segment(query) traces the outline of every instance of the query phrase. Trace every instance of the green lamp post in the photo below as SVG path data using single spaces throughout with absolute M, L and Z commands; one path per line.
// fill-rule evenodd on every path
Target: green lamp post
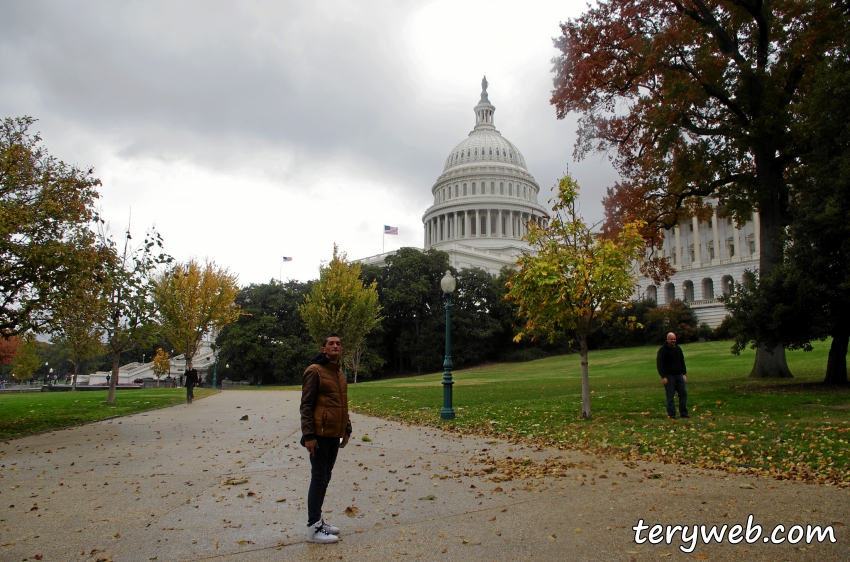
M 217 364 L 220 351 L 220 349 L 216 349 L 214 353 L 214 357 L 215 361 L 214 366 L 214 371 L 212 383 L 212 388 L 216 390 L 217 378 Z
M 447 271 L 441 282 L 441 288 L 443 292 L 445 300 L 446 318 L 446 335 L 444 369 L 444 376 L 442 381 L 443 389 L 443 407 L 440 414 L 441 419 L 448 420 L 455 419 L 455 413 L 452 406 L 452 390 L 453 382 L 451 369 L 453 365 L 451 359 L 450 320 L 451 296 L 456 287 L 456 279 L 452 277 L 450 271 Z

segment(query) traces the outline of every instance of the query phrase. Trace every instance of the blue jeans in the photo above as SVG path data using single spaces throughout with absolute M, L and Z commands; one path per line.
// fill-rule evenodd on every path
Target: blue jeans
M 687 403 L 687 396 L 686 383 L 683 375 L 679 374 L 672 377 L 667 377 L 668 382 L 665 386 L 666 398 L 666 408 L 668 416 L 675 418 L 676 414 L 674 399 L 674 393 L 678 393 L 679 403 L 679 411 L 681 416 L 688 416 Z
M 311 480 L 308 495 L 308 525 L 314 524 L 322 518 L 321 513 L 323 503 L 334 465 L 339 451 L 340 439 L 335 438 L 316 437 L 318 447 L 315 451 L 315 456 L 310 456 L 311 468 Z

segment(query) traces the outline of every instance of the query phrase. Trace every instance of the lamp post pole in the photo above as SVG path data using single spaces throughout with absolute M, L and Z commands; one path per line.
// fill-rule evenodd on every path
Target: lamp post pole
M 444 293 L 445 301 L 444 305 L 446 310 L 446 328 L 445 351 L 443 386 L 443 407 L 440 413 L 441 419 L 448 420 L 455 419 L 455 412 L 452 406 L 452 393 L 453 381 L 451 369 L 453 365 L 451 358 L 450 321 L 451 296 L 456 286 L 456 281 L 451 275 L 448 270 L 441 281 L 441 287 Z
M 217 378 L 217 365 L 219 353 L 220 349 L 216 349 L 215 353 L 214 354 L 215 361 L 214 366 L 214 371 L 212 383 L 212 388 L 216 390 Z

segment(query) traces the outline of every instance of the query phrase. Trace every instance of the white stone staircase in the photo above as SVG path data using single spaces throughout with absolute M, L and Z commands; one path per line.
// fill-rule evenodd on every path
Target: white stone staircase
M 138 379 L 145 379 L 156 380 L 153 370 L 153 361 L 144 363 L 134 362 L 120 367 L 118 384 L 132 383 Z M 201 377 L 208 370 L 213 368 L 215 359 L 213 350 L 211 346 L 213 342 L 204 340 L 193 359 L 193 365 Z M 107 376 L 111 376 L 111 371 L 99 371 L 92 374 L 78 376 L 78 384 L 98 385 L 107 383 Z M 186 368 L 185 354 L 171 358 L 171 376 L 175 378 L 183 374 Z

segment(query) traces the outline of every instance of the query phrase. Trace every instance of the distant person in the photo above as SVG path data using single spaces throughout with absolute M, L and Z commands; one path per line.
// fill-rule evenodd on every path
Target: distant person
M 665 344 L 660 347 L 657 353 L 657 370 L 665 387 L 666 397 L 666 406 L 667 414 L 670 419 L 676 419 L 676 413 L 674 399 L 674 393 L 678 394 L 680 418 L 689 418 L 687 407 L 687 394 L 686 385 L 687 379 L 685 362 L 682 350 L 677 344 L 676 334 L 671 332 L 667 336 Z
M 187 403 L 191 404 L 194 397 L 193 390 L 194 386 L 199 385 L 199 379 L 197 371 L 193 368 L 193 363 L 189 362 L 183 375 L 187 394 Z
M 339 541 L 340 529 L 324 522 L 322 516 L 322 506 L 339 448 L 346 446 L 353 431 L 348 413 L 347 382 L 340 363 L 343 350 L 339 334 L 331 333 L 324 338 L 320 354 L 315 357 L 303 374 L 302 395 L 300 409 L 302 434 L 301 443 L 310 453 L 311 479 L 308 495 L 308 522 L 307 541 L 317 543 L 334 543 Z

